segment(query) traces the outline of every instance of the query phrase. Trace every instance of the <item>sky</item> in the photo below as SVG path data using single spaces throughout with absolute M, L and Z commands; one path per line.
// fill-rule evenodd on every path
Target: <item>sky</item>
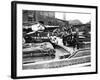
M 91 19 L 91 14 L 78 13 L 67 13 L 55 12 L 55 17 L 60 19 L 64 19 L 64 15 L 65 15 L 65 19 L 68 20 L 73 20 L 77 19 L 81 21 L 81 22 L 85 24 L 86 23 L 90 21 Z

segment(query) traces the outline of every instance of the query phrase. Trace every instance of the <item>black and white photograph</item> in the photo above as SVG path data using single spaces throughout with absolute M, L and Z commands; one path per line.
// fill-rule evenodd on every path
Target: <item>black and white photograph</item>
M 85 64 L 80 67 L 87 67 L 91 66 L 91 14 L 87 13 L 80 13 L 62 12 L 48 11 L 28 10 L 24 10 L 22 11 L 23 19 L 22 23 L 23 29 L 23 38 L 22 42 L 23 48 L 22 47 L 23 55 L 22 53 L 23 61 L 23 66 L 22 66 L 24 70 L 27 69 L 34 69 L 53 68 L 57 68 L 71 66 L 81 64 Z M 40 63 L 41 64 L 33 64 L 36 63 Z M 40 62 L 45 62 L 43 63 Z
M 96 8 L 92 6 L 93 7 L 87 6 L 67 6 L 69 5 L 64 6 L 59 4 L 56 7 L 56 4 L 54 5 L 38 3 L 28 4 L 29 3 L 24 4 L 19 2 L 19 5 L 17 2 L 16 19 L 16 27 L 17 29 L 16 34 L 17 36 L 16 41 L 17 49 L 16 56 L 16 60 L 17 76 L 36 76 L 53 75 L 66 74 L 91 73 L 95 73 L 97 69 L 96 68 L 96 54 L 97 56 L 96 49 Z

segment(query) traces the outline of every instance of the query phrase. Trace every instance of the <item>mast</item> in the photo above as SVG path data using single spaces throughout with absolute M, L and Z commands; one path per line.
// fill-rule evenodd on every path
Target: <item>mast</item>
M 63 20 L 66 20 L 66 13 L 63 13 Z

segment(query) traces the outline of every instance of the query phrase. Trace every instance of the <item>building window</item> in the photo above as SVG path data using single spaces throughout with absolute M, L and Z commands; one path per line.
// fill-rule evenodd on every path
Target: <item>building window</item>
M 31 22 L 32 22 L 32 17 L 28 17 L 28 21 Z

